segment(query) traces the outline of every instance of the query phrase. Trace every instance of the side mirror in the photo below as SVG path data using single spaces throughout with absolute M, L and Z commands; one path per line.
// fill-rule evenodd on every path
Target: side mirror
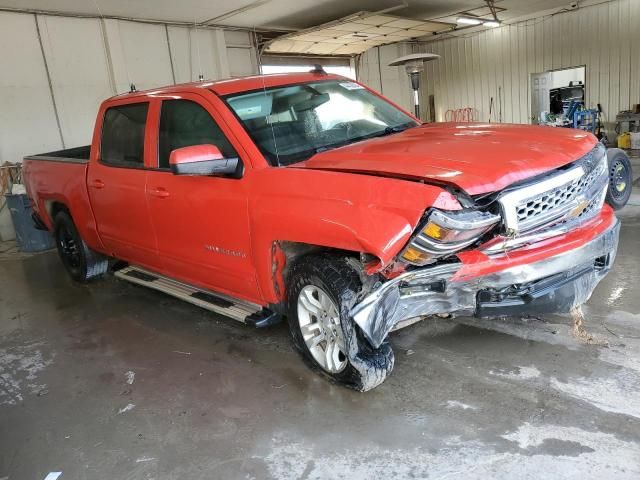
M 178 175 L 209 176 L 214 175 L 218 176 L 229 175 L 233 176 L 238 174 L 241 170 L 241 161 L 237 158 L 225 158 L 220 151 L 215 145 L 208 144 L 183 147 L 173 150 L 170 155 L 169 162 L 172 173 Z

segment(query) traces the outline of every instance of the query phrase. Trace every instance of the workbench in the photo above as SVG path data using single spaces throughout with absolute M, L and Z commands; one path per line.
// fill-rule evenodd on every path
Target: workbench
M 620 113 L 616 115 L 616 126 L 615 130 L 617 134 L 625 132 L 633 132 L 640 131 L 640 113 L 629 113 Z M 623 123 L 628 123 L 628 128 L 624 130 L 621 128 Z

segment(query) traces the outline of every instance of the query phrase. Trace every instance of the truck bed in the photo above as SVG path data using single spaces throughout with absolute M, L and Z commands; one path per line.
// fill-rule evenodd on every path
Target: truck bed
M 40 154 L 25 157 L 24 160 L 31 160 L 54 161 L 59 162 L 82 163 L 88 163 L 90 156 L 90 151 L 91 145 L 82 146 Z
M 91 242 L 91 246 L 97 246 L 95 222 L 90 204 L 86 182 L 87 172 L 89 165 L 89 147 L 80 147 L 25 157 L 22 168 L 25 187 L 33 205 L 34 210 L 42 220 L 49 230 L 53 230 L 53 219 L 50 214 L 54 204 L 60 204 L 69 210 L 82 237 Z

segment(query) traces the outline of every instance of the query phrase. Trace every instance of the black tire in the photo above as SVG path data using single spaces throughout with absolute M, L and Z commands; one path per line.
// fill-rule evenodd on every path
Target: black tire
M 108 258 L 88 247 L 80 236 L 74 223 L 70 215 L 65 211 L 61 211 L 56 214 L 54 221 L 54 234 L 59 255 L 65 268 L 73 280 L 80 282 L 86 282 L 92 279 L 102 276 L 108 270 Z
M 631 164 L 628 157 L 624 151 L 616 148 L 607 149 L 607 153 L 609 172 L 609 185 L 605 200 L 610 206 L 616 210 L 623 208 L 627 203 L 632 192 L 632 186 L 633 180 Z
M 294 346 L 312 368 L 339 383 L 359 391 L 369 390 L 382 383 L 393 369 L 394 357 L 390 344 L 386 341 L 376 350 L 368 343 L 359 327 L 355 324 L 348 314 L 351 306 L 355 304 L 357 294 L 362 286 L 358 272 L 348 262 L 346 257 L 329 254 L 312 254 L 298 259 L 289 272 L 287 284 L 288 312 L 288 323 Z M 342 371 L 335 373 L 328 372 L 316 361 L 304 340 L 298 317 L 298 298 L 304 286 L 313 286 L 321 288 L 337 306 L 340 313 L 340 323 L 344 336 L 347 364 Z

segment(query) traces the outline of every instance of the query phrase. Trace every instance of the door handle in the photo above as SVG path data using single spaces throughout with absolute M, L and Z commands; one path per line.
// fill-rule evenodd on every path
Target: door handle
M 170 194 L 167 190 L 161 187 L 156 187 L 158 188 L 151 189 L 149 192 L 150 194 L 159 198 L 165 198 L 169 196 Z
M 102 181 L 98 179 L 96 179 L 92 181 L 90 185 L 95 188 L 98 189 L 102 189 L 105 187 L 105 183 Z

